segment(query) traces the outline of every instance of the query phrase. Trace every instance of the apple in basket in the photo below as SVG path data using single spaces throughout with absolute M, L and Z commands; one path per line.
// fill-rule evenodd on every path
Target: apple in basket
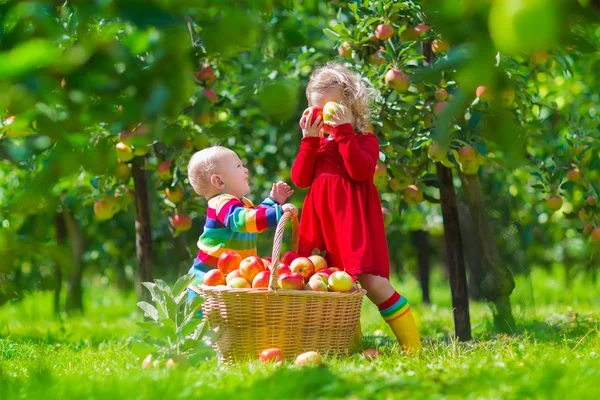
M 271 271 L 267 270 L 258 273 L 255 277 L 252 283 L 252 288 L 268 288 L 271 275 Z
M 288 251 L 281 257 L 280 261 L 285 264 L 290 265 L 291 265 L 292 261 L 299 257 L 301 257 L 297 253 L 292 251 Z
M 315 272 L 318 272 L 327 268 L 328 266 L 327 261 L 322 256 L 318 255 L 312 255 L 308 257 L 312 262 L 314 266 L 315 270 Z
M 285 273 L 290 273 L 292 272 L 290 268 L 287 264 L 279 263 L 278 270 L 278 274 L 281 275 Z
M 226 281 L 227 285 L 229 283 L 231 279 L 238 278 L 242 278 L 241 274 L 239 270 L 235 270 L 226 275 Z
M 337 292 L 347 292 L 351 290 L 353 282 L 352 277 L 347 273 L 343 271 L 336 271 L 330 275 L 328 281 L 329 287 L 332 291 Z
M 295 361 L 295 365 L 303 366 L 306 365 L 319 365 L 323 363 L 323 360 L 320 354 L 314 351 L 308 351 L 297 356 Z
M 265 269 L 264 263 L 263 263 L 262 259 L 257 256 L 249 256 L 241 261 L 239 268 L 241 274 L 244 279 L 249 282 L 252 282 L 254 278 L 257 274 Z
M 305 288 L 307 290 L 318 291 L 327 292 L 328 290 L 327 280 L 321 275 L 314 274 L 309 280 Z
M 218 269 L 214 269 L 209 271 L 204 275 L 203 280 L 203 284 L 209 286 L 214 286 L 223 285 L 227 282 L 226 281 L 224 274 Z
M 266 259 L 267 258 L 262 258 L 262 259 L 265 269 L 270 269 L 271 263 L 271 261 Z
M 266 349 L 262 351 L 259 355 L 259 361 L 267 363 L 271 362 L 278 363 L 284 363 L 285 361 L 284 354 L 282 350 L 278 348 L 272 348 L 270 349 Z
M 314 265 L 310 259 L 303 257 L 299 257 L 292 261 L 290 265 L 290 270 L 294 273 L 298 273 L 302 275 L 305 281 L 306 281 L 314 274 L 315 270 Z
M 279 286 L 283 289 L 287 289 L 304 290 L 304 279 L 302 275 L 298 273 L 286 273 L 279 277 Z
M 233 271 L 238 269 L 243 258 L 237 252 L 230 250 L 225 250 L 220 256 L 218 260 L 217 265 L 218 269 L 225 275 L 226 275 Z
M 250 283 L 243 278 L 233 278 L 228 282 L 228 286 L 232 288 L 251 288 L 251 287 Z
M 319 271 L 316 273 L 323 275 L 325 275 L 327 279 L 328 279 L 331 274 L 337 271 L 338 271 L 338 269 L 334 267 L 330 267 Z

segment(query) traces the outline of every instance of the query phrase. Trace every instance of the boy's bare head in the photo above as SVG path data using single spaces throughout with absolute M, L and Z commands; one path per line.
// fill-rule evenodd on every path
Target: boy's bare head
M 220 146 L 213 146 L 197 152 L 192 156 L 188 165 L 188 176 L 190 183 L 196 192 L 207 199 L 217 194 L 228 193 L 237 197 L 242 197 L 248 194 L 249 190 L 248 181 L 248 172 L 235 152 L 227 148 Z

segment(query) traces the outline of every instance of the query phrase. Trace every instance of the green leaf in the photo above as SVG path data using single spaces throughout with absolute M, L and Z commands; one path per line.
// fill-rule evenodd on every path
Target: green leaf
M 0 53 L 0 79 L 11 79 L 26 75 L 35 70 L 53 65 L 60 55 L 60 51 L 54 42 L 49 40 L 41 39 L 32 39 L 21 44 L 7 52 Z
M 171 289 L 166 282 L 160 279 L 155 279 L 156 286 L 166 294 L 173 296 Z
M 575 182 L 571 181 L 566 181 L 559 187 L 563 190 L 567 190 L 566 191 L 573 189 L 573 188 L 578 185 Z
M 157 348 L 145 342 L 139 340 L 135 340 L 131 342 L 131 349 L 132 353 L 141 358 L 146 356 L 149 354 L 154 352 Z
M 190 301 L 186 303 L 184 311 L 184 319 L 180 325 L 180 327 L 184 326 L 189 323 L 192 319 L 197 316 L 197 312 L 201 306 L 204 302 L 204 298 L 197 296 Z
M 165 336 L 164 335 L 162 328 L 163 325 L 159 322 L 153 321 L 146 321 L 142 322 L 136 322 L 136 324 L 142 328 L 147 331 L 148 335 L 156 339 L 161 339 Z
M 340 37 L 340 35 L 334 31 L 328 28 L 325 28 L 323 31 L 325 35 L 329 38 L 333 40 L 338 40 Z
M 153 319 L 153 320 L 157 321 L 159 316 L 158 314 L 158 310 L 152 305 L 146 302 L 138 302 L 137 304 L 145 313 L 145 315 Z
M 193 282 L 195 278 L 194 274 L 189 273 L 183 276 L 178 279 L 174 285 L 173 288 L 172 292 L 175 297 L 179 297 L 182 293 L 186 291 L 188 286 Z
M 431 203 L 435 204 L 439 204 L 440 202 L 440 200 L 433 197 L 429 195 L 424 192 L 423 195 L 424 199 Z

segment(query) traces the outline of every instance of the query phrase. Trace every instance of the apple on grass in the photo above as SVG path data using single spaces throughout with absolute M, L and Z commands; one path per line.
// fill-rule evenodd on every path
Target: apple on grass
M 203 284 L 208 286 L 212 286 L 225 285 L 226 283 L 225 275 L 218 269 L 214 269 L 209 271 L 204 275 L 203 280 Z
M 265 289 L 269 287 L 269 284 L 271 275 L 271 271 L 267 270 L 258 273 L 254 278 L 252 284 L 252 288 L 263 288 Z
M 272 348 L 270 349 L 266 349 L 262 351 L 259 355 L 259 361 L 266 363 L 284 363 L 285 361 L 283 350 L 276 348 Z
M 298 273 L 303 276 L 304 280 L 306 281 L 314 274 L 315 270 L 314 265 L 310 259 L 303 257 L 299 257 L 293 261 L 290 265 L 290 270 L 294 273 Z
M 319 255 L 312 255 L 307 258 L 314 264 L 315 273 L 325 269 L 328 267 L 327 260 L 326 262 L 325 258 Z
M 244 279 L 249 282 L 252 282 L 255 276 L 260 272 L 265 270 L 264 264 L 261 258 L 257 256 L 249 256 L 241 261 L 239 268 L 241 274 Z
M 303 366 L 306 365 L 319 365 L 323 363 L 323 360 L 320 354 L 314 351 L 308 351 L 297 356 L 295 361 L 295 365 Z
M 279 277 L 279 286 L 284 289 L 304 290 L 305 285 L 303 276 L 301 274 L 291 272 L 293 273 L 285 273 Z
M 328 281 L 329 287 L 332 291 L 337 292 L 349 292 L 352 288 L 353 281 L 351 276 L 347 273 L 343 271 L 337 271 L 330 275 Z
M 236 270 L 238 270 L 242 261 L 242 257 L 236 252 L 232 250 L 225 250 L 219 257 L 217 264 L 218 269 L 226 275 Z
M 361 353 L 362 355 L 367 361 L 371 361 L 380 356 L 380 354 L 376 349 L 370 348 L 372 349 L 367 349 L 365 350 Z

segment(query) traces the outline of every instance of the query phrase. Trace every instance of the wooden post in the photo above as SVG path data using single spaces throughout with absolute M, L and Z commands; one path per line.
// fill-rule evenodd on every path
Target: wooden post
M 152 302 L 150 293 L 142 287 L 141 282 L 150 282 L 153 280 L 152 271 L 152 238 L 150 212 L 148 197 L 147 175 L 144 169 L 145 157 L 136 157 L 132 164 L 132 173 L 134 181 L 134 192 L 136 212 L 136 221 L 135 225 L 136 231 L 136 251 L 138 267 L 138 280 L 136 283 L 138 294 L 142 301 Z

